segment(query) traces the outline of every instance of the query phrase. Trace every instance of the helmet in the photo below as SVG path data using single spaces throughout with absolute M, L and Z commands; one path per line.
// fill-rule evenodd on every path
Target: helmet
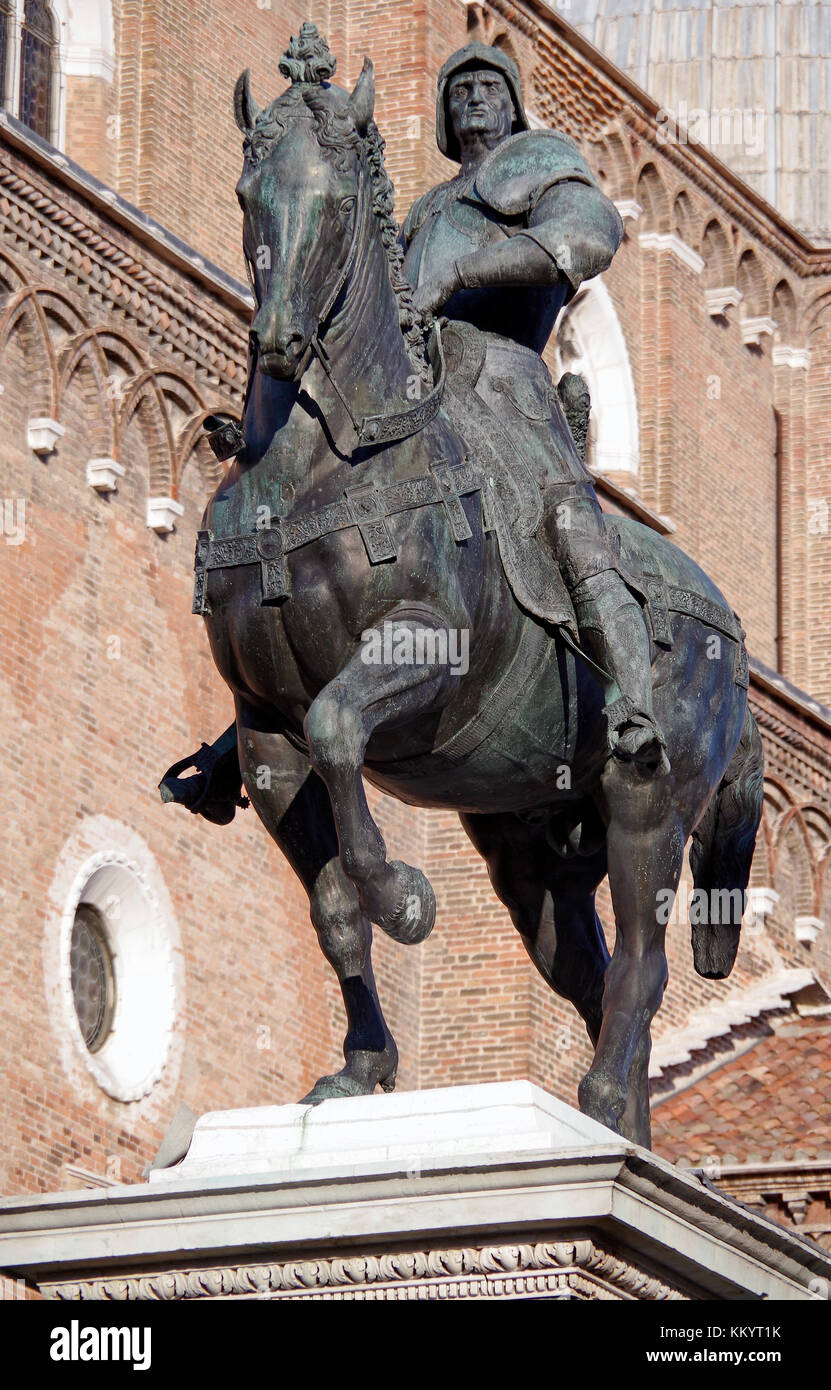
M 507 83 L 514 105 L 514 119 L 511 133 L 529 129 L 529 124 L 523 107 L 519 69 L 514 60 L 500 49 L 481 43 L 477 39 L 456 52 L 445 62 L 440 71 L 438 80 L 436 118 L 436 136 L 439 149 L 451 159 L 460 162 L 461 156 L 458 142 L 453 132 L 447 100 L 447 93 L 450 79 L 461 71 L 480 68 L 490 68 L 499 72 Z

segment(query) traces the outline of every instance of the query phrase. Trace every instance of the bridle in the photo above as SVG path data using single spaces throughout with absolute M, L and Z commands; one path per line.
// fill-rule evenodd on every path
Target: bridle
M 435 321 L 427 347 L 428 356 L 433 370 L 435 384 L 432 390 L 413 405 L 390 412 L 357 418 L 335 376 L 324 339 L 335 306 L 355 267 L 360 249 L 367 207 L 366 178 L 359 178 L 356 208 L 349 249 L 317 316 L 315 328 L 309 340 L 309 349 L 297 377 L 303 374 L 312 354 L 316 357 L 348 417 L 357 438 L 358 447 L 403 439 L 417 432 L 437 415 L 443 397 L 446 373 L 439 326 Z M 245 261 L 248 282 L 256 304 L 257 295 L 249 260 L 246 254 Z M 243 413 L 249 396 L 254 365 L 251 361 Z M 239 453 L 244 446 L 244 438 L 239 428 L 240 442 L 234 453 Z

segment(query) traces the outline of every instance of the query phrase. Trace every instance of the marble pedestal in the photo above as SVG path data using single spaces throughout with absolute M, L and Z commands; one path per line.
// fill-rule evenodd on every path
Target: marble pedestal
M 63 1299 L 526 1299 L 752 1299 L 805 1300 L 824 1297 L 831 1286 L 831 1256 L 691 1175 L 627 1142 L 526 1081 L 325 1102 L 315 1109 L 294 1105 L 214 1113 L 199 1119 L 185 1160 L 174 1167 L 155 1171 L 147 1183 L 0 1201 L 0 1268 L 10 1277 L 24 1276 L 48 1297 Z

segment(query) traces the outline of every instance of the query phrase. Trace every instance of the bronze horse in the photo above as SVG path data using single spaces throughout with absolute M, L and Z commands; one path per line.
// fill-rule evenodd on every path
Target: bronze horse
M 371 963 L 371 922 L 405 943 L 423 940 L 435 921 L 435 898 L 421 870 L 388 858 L 368 807 L 361 778 L 412 805 L 455 808 L 538 970 L 556 993 L 572 1001 L 585 1021 L 596 1055 L 578 1091 L 584 1112 L 640 1144 L 650 1141 L 647 1071 L 651 1024 L 667 979 L 661 894 L 675 893 L 689 836 L 695 883 L 718 907 L 692 929 L 696 967 L 705 977 L 722 978 L 732 968 L 761 804 L 762 744 L 748 707 L 744 635 L 720 592 L 689 558 L 657 534 L 630 520 L 616 519 L 621 555 L 652 586 L 655 706 L 667 738 L 671 774 L 652 778 L 607 754 L 599 680 L 571 642 L 518 604 L 505 573 L 469 442 L 433 382 L 445 370 L 435 326 L 426 356 L 424 329 L 404 280 L 382 143 L 373 122 L 374 82 L 368 62 L 351 95 L 327 82 L 299 82 L 260 112 L 241 78 L 234 105 L 247 153 L 237 192 L 244 212 L 244 244 L 256 300 L 240 451 L 207 506 L 197 548 L 196 610 L 204 613 L 214 661 L 235 698 L 239 761 L 247 796 L 306 888 L 320 945 L 340 980 L 348 1021 L 342 1071 L 318 1080 L 306 1101 L 393 1089 L 398 1053 L 380 1008 Z M 595 890 L 608 872 L 617 927 L 610 959 L 595 908 Z M 463 673 L 447 660 L 448 633 L 469 638 L 469 668 Z M 449 386 L 454 368 L 452 323 L 447 329 Z

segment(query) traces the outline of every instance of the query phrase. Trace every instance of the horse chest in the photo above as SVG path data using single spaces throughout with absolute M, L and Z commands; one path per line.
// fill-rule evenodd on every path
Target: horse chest
M 358 535 L 342 534 L 315 543 L 287 557 L 289 597 L 278 603 L 263 603 L 258 566 L 240 566 L 212 571 L 208 580 L 209 610 L 206 617 L 214 658 L 226 682 L 241 693 L 266 701 L 288 714 L 304 713 L 316 693 L 343 668 L 363 630 L 372 620 L 376 575 L 368 564 Z

